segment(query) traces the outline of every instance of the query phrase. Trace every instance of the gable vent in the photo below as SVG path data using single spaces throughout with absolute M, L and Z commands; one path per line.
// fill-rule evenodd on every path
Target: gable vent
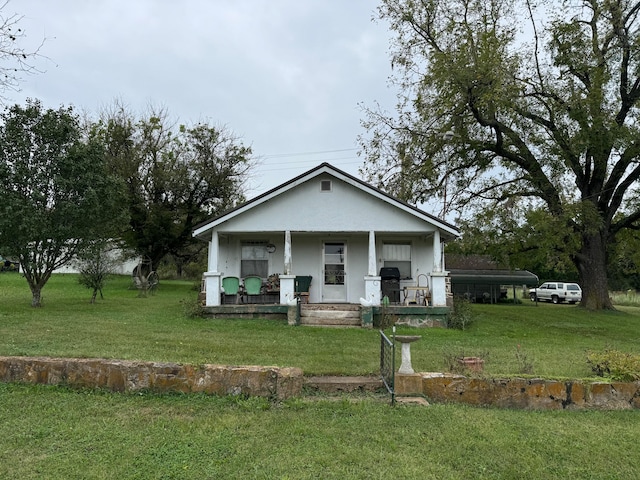
M 332 189 L 332 182 L 329 180 L 322 180 L 320 183 L 320 190 L 323 192 L 330 192 Z

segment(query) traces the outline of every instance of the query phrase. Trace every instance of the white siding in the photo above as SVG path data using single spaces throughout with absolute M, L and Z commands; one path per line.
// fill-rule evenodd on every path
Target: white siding
M 433 231 L 434 227 L 412 214 L 401 210 L 387 202 L 366 193 L 343 181 L 327 175 L 321 175 L 310 180 L 267 201 L 255 206 L 244 214 L 232 217 L 218 226 L 218 232 L 269 232 L 289 230 L 293 232 L 337 232 L 356 231 L 367 232 L 371 230 L 378 232 L 414 232 Z M 330 178 L 334 186 L 330 192 L 321 192 L 319 183 Z

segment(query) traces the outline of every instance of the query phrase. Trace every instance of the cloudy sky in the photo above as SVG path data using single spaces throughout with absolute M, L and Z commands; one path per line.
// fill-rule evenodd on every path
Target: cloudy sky
M 389 110 L 394 105 L 395 95 L 387 83 L 390 72 L 388 52 L 390 35 L 386 24 L 373 22 L 377 0 L 12 0 L 1 13 L 23 15 L 20 25 L 28 35 L 21 43 L 28 48 L 45 40 L 37 66 L 43 73 L 22 78 L 20 92 L 10 92 L 8 103 L 23 103 L 26 98 L 39 98 L 47 108 L 70 104 L 94 114 L 119 99 L 136 112 L 143 112 L 148 105 L 166 107 L 172 118 L 182 123 L 207 122 L 228 127 L 261 159 L 250 185 L 250 198 L 326 161 L 356 176 L 363 159 L 357 155 L 356 135 L 363 132 L 359 122 L 363 115 L 357 104 L 373 105 L 376 101 Z

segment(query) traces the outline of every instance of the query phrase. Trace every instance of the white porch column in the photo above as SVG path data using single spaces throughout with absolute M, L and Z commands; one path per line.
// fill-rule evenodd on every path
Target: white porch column
M 218 272 L 219 244 L 219 238 L 217 230 L 212 230 L 212 237 L 209 243 L 208 256 L 208 271 L 213 272 Z
M 291 243 L 291 232 L 287 230 L 285 232 L 284 255 L 284 275 L 291 275 L 292 271 L 292 266 Z
M 433 269 L 431 273 L 431 284 L 432 306 L 441 307 L 447 306 L 446 300 L 447 298 L 447 289 L 446 280 L 449 274 L 444 267 L 443 251 L 440 233 L 437 229 L 434 233 L 433 242 Z
M 431 279 L 431 293 L 432 297 L 431 301 L 432 305 L 430 306 L 441 307 L 447 306 L 446 300 L 447 294 L 446 280 L 448 276 L 448 272 L 432 272 Z
M 379 306 L 381 302 L 381 277 L 377 275 L 377 262 L 375 234 L 375 231 L 370 231 L 369 234 L 368 261 L 368 274 L 364 277 L 365 285 L 365 299 L 372 302 L 373 305 Z
M 375 232 L 370 230 L 369 235 L 368 258 L 368 276 L 377 276 L 376 260 L 377 256 L 376 253 Z
M 284 274 L 280 276 L 280 304 L 287 304 L 288 301 L 293 299 L 295 294 L 295 275 L 292 274 L 292 252 L 291 231 L 285 231 L 284 254 Z
M 433 272 L 443 272 L 442 259 L 442 249 L 440 237 L 440 231 L 436 230 L 433 237 Z
M 208 271 L 203 274 L 204 278 L 206 297 L 206 306 L 220 306 L 221 280 L 222 274 L 218 270 L 219 246 L 219 239 L 217 230 L 213 230 L 211 239 L 208 248 Z

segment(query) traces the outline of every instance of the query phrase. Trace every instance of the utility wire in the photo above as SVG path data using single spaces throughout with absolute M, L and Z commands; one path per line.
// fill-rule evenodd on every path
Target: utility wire
M 291 153 L 287 153 L 267 154 L 262 156 L 262 158 L 282 158 L 298 156 L 319 155 L 321 154 L 334 153 L 353 151 L 357 151 L 357 148 L 350 148 L 348 149 L 344 149 L 330 150 L 310 152 Z

